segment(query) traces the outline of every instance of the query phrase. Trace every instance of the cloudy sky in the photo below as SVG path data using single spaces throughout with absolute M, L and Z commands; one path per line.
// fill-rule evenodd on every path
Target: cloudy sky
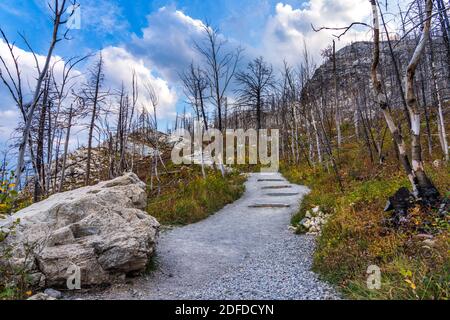
M 71 40 L 59 42 L 55 54 L 55 61 L 83 55 L 102 50 L 105 63 L 106 86 L 112 89 L 120 87 L 122 81 L 129 87 L 131 80 L 131 70 L 135 70 L 141 83 L 151 82 L 158 91 L 160 102 L 159 116 L 162 122 L 172 120 L 176 112 L 184 108 L 184 98 L 178 75 L 196 56 L 192 42 L 201 39 L 202 24 L 207 21 L 220 29 L 220 33 L 229 40 L 229 46 L 243 46 L 246 60 L 261 55 L 279 70 L 284 58 L 292 65 L 300 64 L 304 42 L 318 64 L 320 60 L 320 50 L 329 45 L 332 39 L 330 32 L 315 33 L 310 26 L 344 26 L 354 21 L 367 21 L 370 17 L 370 8 L 367 0 L 288 0 L 284 1 L 264 0 L 132 0 L 79 0 L 81 7 L 81 29 L 71 31 Z M 18 31 L 26 36 L 36 53 L 45 55 L 51 36 L 50 13 L 46 4 L 47 0 L 0 0 L 0 26 L 15 44 L 23 74 L 26 79 L 25 89 L 32 87 L 36 72 L 31 54 L 19 36 Z M 16 124 L 18 113 L 4 87 L 0 84 L 0 140 L 5 142 Z M 370 34 L 364 29 L 356 29 L 337 44 L 341 47 L 352 41 L 369 38 Z M 7 57 L 5 42 L 0 41 L 0 55 Z M 78 71 L 82 74 L 86 71 L 87 66 L 80 66 Z

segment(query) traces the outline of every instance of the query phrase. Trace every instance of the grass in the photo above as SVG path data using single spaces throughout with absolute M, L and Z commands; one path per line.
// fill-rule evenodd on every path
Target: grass
M 292 219 L 291 223 L 296 227 L 307 211 L 318 204 L 324 212 L 333 213 L 317 240 L 317 249 L 314 257 L 313 270 L 319 273 L 321 277 L 339 287 L 347 298 L 354 299 L 449 299 L 450 293 L 449 227 L 449 217 L 440 218 L 417 207 L 410 210 L 411 221 L 409 225 L 401 229 L 387 228 L 382 222 L 390 214 L 383 211 L 387 198 L 402 186 L 409 187 L 408 181 L 392 159 L 382 166 L 369 163 L 351 145 L 341 151 L 341 172 L 345 188 L 344 192 L 339 191 L 333 173 L 319 167 L 295 166 L 283 165 L 281 169 L 286 178 L 292 182 L 304 184 L 311 188 L 311 193 L 305 197 L 299 211 Z M 440 191 L 445 195 L 445 190 L 449 190 L 450 178 L 448 167 L 434 168 L 429 163 L 426 166 L 427 172 Z M 381 288 L 377 290 L 367 289 L 368 265 L 377 265 L 381 270 Z M 432 246 L 426 245 L 417 236 L 420 232 L 434 235 Z
M 155 271 L 159 269 L 159 261 L 158 256 L 156 252 L 154 252 L 150 258 L 147 264 L 145 269 L 144 274 L 151 274 Z
M 165 190 L 164 193 L 156 197 L 150 197 L 147 209 L 148 213 L 156 218 L 161 223 L 167 225 L 183 225 L 199 221 L 219 210 L 227 204 L 237 200 L 244 192 L 244 183 L 246 179 L 244 176 L 237 173 L 232 173 L 223 178 L 220 173 L 210 171 L 204 180 L 198 173 L 192 172 L 190 178 L 181 179 L 171 188 Z

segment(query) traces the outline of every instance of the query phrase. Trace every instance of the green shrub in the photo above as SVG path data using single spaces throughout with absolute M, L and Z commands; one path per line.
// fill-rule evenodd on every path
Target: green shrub
M 225 179 L 218 173 L 208 173 L 206 180 L 200 176 L 196 176 L 187 183 L 180 183 L 174 192 L 170 192 L 166 194 L 150 199 L 147 210 L 148 213 L 156 218 L 160 223 L 171 225 L 182 225 L 196 222 L 205 218 L 217 211 L 227 204 L 232 202 L 239 198 L 244 191 L 244 185 L 245 177 L 236 173 L 228 174 Z
M 29 259 L 32 259 L 32 255 L 27 254 L 23 266 L 18 266 L 10 264 L 9 262 L 13 254 L 13 248 L 7 245 L 3 244 L 0 250 L 0 300 L 19 299 L 23 298 L 31 294 L 30 287 L 30 281 L 28 273 L 25 267 L 29 261 Z M 2 244 L 9 235 L 15 232 L 16 226 L 21 222 L 18 218 L 11 227 L 6 232 L 4 229 L 0 231 L 0 244 Z M 24 247 L 25 252 L 31 252 L 33 248 L 25 246 Z

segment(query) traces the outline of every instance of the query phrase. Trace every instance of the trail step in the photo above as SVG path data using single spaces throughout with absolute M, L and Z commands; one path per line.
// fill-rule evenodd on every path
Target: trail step
M 286 180 L 282 179 L 259 179 L 256 181 L 261 182 L 282 182 Z
M 286 208 L 291 206 L 288 204 L 255 204 L 247 206 L 250 208 Z
M 277 189 L 292 188 L 292 186 L 290 185 L 281 185 L 277 186 L 265 186 L 261 188 L 263 189 Z
M 294 196 L 300 194 L 298 193 L 269 193 L 265 195 L 270 196 L 274 196 L 272 197 L 281 196 L 279 197 L 288 196 Z

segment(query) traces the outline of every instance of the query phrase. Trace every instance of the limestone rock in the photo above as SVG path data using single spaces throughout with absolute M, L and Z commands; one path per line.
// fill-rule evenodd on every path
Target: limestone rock
M 44 291 L 44 294 L 48 295 L 48 296 L 56 299 L 60 299 L 62 297 L 62 293 L 61 292 L 54 289 L 49 288 Z
M 81 287 L 104 284 L 109 284 L 122 275 L 143 271 L 153 252 L 160 224 L 145 212 L 146 202 L 146 186 L 133 172 L 113 180 L 54 195 L 45 200 L 28 207 L 0 222 L 0 228 L 12 227 L 15 221 L 20 220 L 15 229 L 0 245 L 0 256 L 2 250 L 12 247 L 13 256 L 9 263 L 19 266 L 24 266 L 30 274 L 34 274 L 36 279 L 45 279 L 45 286 L 65 287 L 69 276 L 68 269 L 74 266 L 80 271 Z
M 434 160 L 432 164 L 433 164 L 433 167 L 438 168 L 442 167 L 442 160 L 438 159 L 437 159 L 435 160 Z
M 329 214 L 326 214 L 322 211 L 321 210 L 319 206 L 315 206 L 317 207 L 312 208 L 312 210 L 307 210 L 305 216 L 300 222 L 299 224 L 304 231 L 308 234 L 320 234 L 323 226 L 326 224 L 330 216 Z
M 56 298 L 52 297 L 47 294 L 43 293 L 38 293 L 28 298 L 27 300 L 57 300 Z

